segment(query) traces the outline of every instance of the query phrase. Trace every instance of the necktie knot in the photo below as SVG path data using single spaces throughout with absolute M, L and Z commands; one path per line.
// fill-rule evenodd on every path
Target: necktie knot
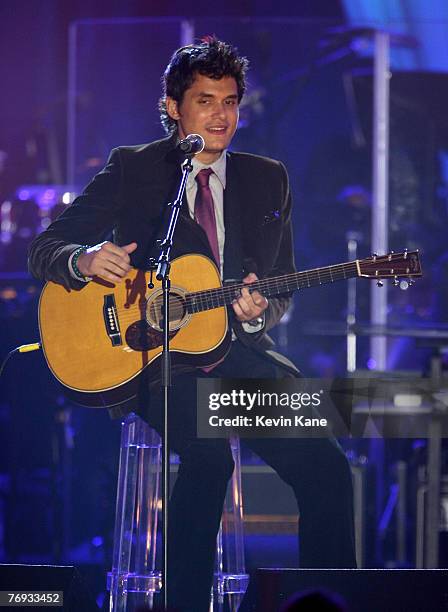
M 211 168 L 206 168 L 201 170 L 200 170 L 196 176 L 196 180 L 200 186 L 201 187 L 208 187 L 210 175 L 214 172 Z

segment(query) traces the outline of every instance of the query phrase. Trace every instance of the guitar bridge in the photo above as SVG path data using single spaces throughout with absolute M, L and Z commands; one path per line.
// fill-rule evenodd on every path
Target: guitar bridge
M 111 340 L 112 346 L 118 346 L 122 344 L 122 339 L 119 324 L 114 294 L 109 294 L 104 296 L 103 316 L 107 334 Z

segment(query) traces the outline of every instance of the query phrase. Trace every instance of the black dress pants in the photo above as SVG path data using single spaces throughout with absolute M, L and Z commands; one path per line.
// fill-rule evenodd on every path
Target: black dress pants
M 176 376 L 173 381 L 169 418 L 170 446 L 180 457 L 179 473 L 170 499 L 169 514 L 169 568 L 170 576 L 168 598 L 171 607 L 182 612 L 208 612 L 213 573 L 216 541 L 227 485 L 234 467 L 229 442 L 224 439 L 199 439 L 196 435 L 196 374 Z M 343 452 L 335 440 L 325 439 L 259 439 L 241 440 L 277 472 L 282 479 L 293 489 L 300 511 L 300 566 L 310 568 L 351 568 L 356 567 L 354 540 L 352 486 L 350 468 Z M 235 340 L 225 361 L 205 376 L 225 378 L 281 378 L 288 375 L 283 369 Z M 147 409 L 141 415 L 161 434 L 163 421 L 160 393 L 153 393 Z

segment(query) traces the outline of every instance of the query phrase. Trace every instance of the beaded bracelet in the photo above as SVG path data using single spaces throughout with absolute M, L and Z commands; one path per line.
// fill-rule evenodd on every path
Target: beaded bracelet
M 71 261 L 71 265 L 72 269 L 75 274 L 80 280 L 86 281 L 93 280 L 89 277 L 84 276 L 77 266 L 77 262 L 81 254 L 87 251 L 90 247 L 86 245 L 83 245 L 76 250 L 73 255 Z

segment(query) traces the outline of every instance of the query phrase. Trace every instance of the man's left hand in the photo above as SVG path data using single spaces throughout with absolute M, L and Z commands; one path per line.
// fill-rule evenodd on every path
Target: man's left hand
M 244 288 L 243 287 L 240 298 L 234 300 L 232 304 L 237 320 L 241 322 L 247 322 L 261 316 L 268 306 L 268 300 L 261 294 L 257 291 L 250 293 L 248 289 Z M 251 273 L 243 279 L 243 283 L 248 285 L 256 282 L 259 278 L 253 273 Z

